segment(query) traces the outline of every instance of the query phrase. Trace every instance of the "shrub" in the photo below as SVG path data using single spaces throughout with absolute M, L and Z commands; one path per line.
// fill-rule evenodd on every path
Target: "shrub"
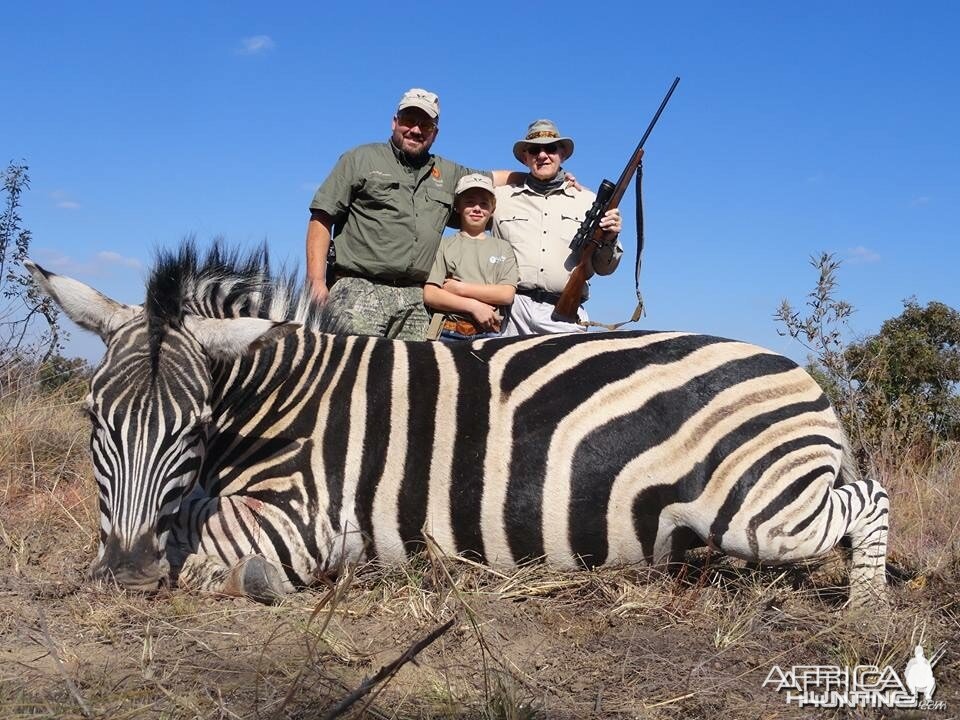
M 960 440 L 960 313 L 941 302 L 931 302 L 922 308 L 914 297 L 904 302 L 904 313 L 883 323 L 879 333 L 845 345 L 843 332 L 854 306 L 836 297 L 838 260 L 826 252 L 810 262 L 820 272 L 817 284 L 806 300 L 807 313 L 804 317 L 784 299 L 774 318 L 786 328 L 777 332 L 795 338 L 811 351 L 807 368 L 832 400 L 856 449 L 876 462 L 884 458 L 927 457 L 944 442 Z

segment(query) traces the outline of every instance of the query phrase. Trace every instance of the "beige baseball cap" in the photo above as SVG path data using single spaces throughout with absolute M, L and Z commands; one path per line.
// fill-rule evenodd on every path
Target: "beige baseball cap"
M 463 176 L 457 183 L 455 190 L 455 197 L 470 189 L 475 188 L 480 188 L 488 192 L 495 203 L 496 197 L 494 191 L 494 185 L 492 180 L 489 176 L 478 173 L 474 173 Z M 459 214 L 456 210 L 452 214 L 447 224 L 450 228 L 459 229 L 461 226 Z M 487 226 L 488 230 L 492 222 L 492 216 Z
M 405 108 L 414 107 L 422 110 L 428 114 L 432 119 L 438 119 L 439 115 L 439 99 L 436 94 L 420 88 L 413 88 L 404 93 L 397 107 L 397 113 Z
M 463 176 L 457 183 L 455 189 L 455 195 L 459 195 L 469 189 L 474 188 L 480 188 L 494 195 L 494 187 L 492 179 L 486 175 L 478 173 L 473 173 Z

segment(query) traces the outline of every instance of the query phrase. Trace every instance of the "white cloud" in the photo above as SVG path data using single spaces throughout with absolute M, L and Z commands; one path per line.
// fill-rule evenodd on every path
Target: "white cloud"
M 847 250 L 847 261 L 853 264 L 863 264 L 879 262 L 882 258 L 878 253 L 864 246 L 858 246 Z
M 243 55 L 254 55 L 266 53 L 275 47 L 274 41 L 268 35 L 259 35 L 245 38 L 241 42 L 241 46 L 238 52 Z
M 38 248 L 35 253 L 35 259 L 40 265 L 57 273 L 73 276 L 102 277 L 111 274 L 108 266 L 112 265 L 134 269 L 139 269 L 143 267 L 141 262 L 134 258 L 124 256 L 112 251 L 102 251 L 95 253 L 92 259 L 84 261 L 79 260 L 55 250 L 43 248 Z
M 910 203 L 910 207 L 919 207 L 924 206 L 930 204 L 931 198 L 927 196 L 917 196 L 912 199 Z
M 101 251 L 96 254 L 97 259 L 103 262 L 120 265 L 126 267 L 138 269 L 142 268 L 142 264 L 138 259 L 124 256 L 112 251 Z
M 55 207 L 62 209 L 75 210 L 81 207 L 80 203 L 76 201 L 67 193 L 61 190 L 55 190 L 49 194 L 55 203 Z
M 39 248 L 36 252 L 35 260 L 45 268 L 62 274 L 73 275 L 96 274 L 96 267 L 93 263 L 87 262 L 85 263 L 76 261 L 71 257 L 58 251 Z

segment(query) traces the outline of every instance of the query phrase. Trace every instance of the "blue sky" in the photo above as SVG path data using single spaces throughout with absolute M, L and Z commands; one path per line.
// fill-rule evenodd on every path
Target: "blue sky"
M 206 244 L 217 234 L 246 247 L 266 240 L 276 259 L 301 263 L 309 198 L 343 151 L 360 143 L 385 140 L 398 98 L 410 86 L 430 88 L 441 97 L 441 131 L 433 150 L 462 164 L 484 168 L 514 168 L 511 148 L 533 118 L 548 117 L 577 142 L 568 166 L 587 187 L 617 177 L 674 76 L 682 81 L 647 145 L 644 174 L 646 237 L 642 283 L 649 314 L 637 327 L 693 330 L 750 340 L 803 359 L 805 350 L 777 334 L 772 316 L 783 297 L 799 305 L 816 280 L 808 258 L 825 250 L 841 256 L 840 295 L 858 309 L 850 324 L 853 335 L 873 333 L 912 296 L 960 307 L 958 221 L 960 217 L 959 5 L 955 3 L 822 2 L 550 3 L 195 3 L 6 3 L 0 28 L 5 64 L 0 132 L 0 162 L 25 160 L 33 185 L 23 199 L 22 218 L 34 235 L 32 255 L 49 269 L 78 277 L 120 300 L 139 303 L 153 252 L 192 234 Z M 594 320 L 626 320 L 633 308 L 634 221 L 631 190 L 624 203 L 626 257 L 615 277 L 596 279 L 588 308 Z M 67 353 L 97 359 L 101 342 L 75 329 Z

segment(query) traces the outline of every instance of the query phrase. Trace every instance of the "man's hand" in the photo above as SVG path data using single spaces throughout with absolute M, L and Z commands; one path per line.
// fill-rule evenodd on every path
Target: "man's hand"
M 622 228 L 622 219 L 620 213 L 619 208 L 615 208 L 607 211 L 601 219 L 599 225 L 600 229 L 605 233 L 604 241 L 609 242 L 613 242 L 616 238 Z
M 311 293 L 314 301 L 321 305 L 326 304 L 329 294 L 329 290 L 324 282 L 320 282 L 318 283 L 310 283 Z
M 574 188 L 579 191 L 581 191 L 584 189 L 582 185 L 578 183 L 576 177 L 571 173 L 567 171 L 564 171 L 565 175 L 565 179 L 566 183 Z

